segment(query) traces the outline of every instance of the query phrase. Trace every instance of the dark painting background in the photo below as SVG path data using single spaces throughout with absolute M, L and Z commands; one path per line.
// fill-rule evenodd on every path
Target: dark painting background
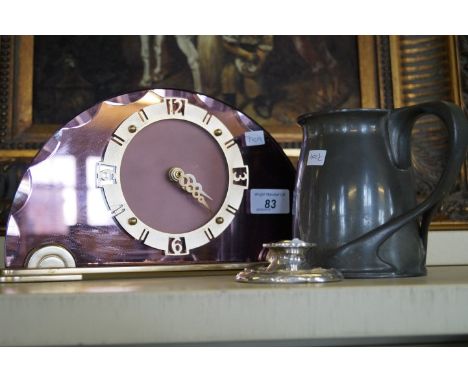
M 356 36 L 250 36 L 213 36 L 192 36 L 188 39 L 197 53 L 190 57 L 184 53 L 183 41 L 173 36 L 165 36 L 160 44 L 160 56 L 156 54 L 157 36 L 148 36 L 145 41 L 139 36 L 36 36 L 35 40 L 34 59 L 34 96 L 33 115 L 34 123 L 45 124 L 63 124 L 82 111 L 98 102 L 113 96 L 145 88 L 166 87 L 199 90 L 208 95 L 219 98 L 241 109 L 273 134 L 301 134 L 295 122 L 297 116 L 301 113 L 339 108 L 360 106 L 357 42 Z M 249 77 L 240 72 L 236 63 L 241 59 L 229 50 L 229 46 L 236 46 L 254 54 L 263 48 L 266 57 L 255 74 Z M 159 58 L 161 70 L 158 76 L 143 85 L 144 60 L 142 56 L 143 44 L 147 48 L 149 67 L 152 74 Z M 201 80 L 201 86 L 194 86 L 194 55 L 196 59 Z M 235 84 L 235 92 L 227 88 L 226 83 Z

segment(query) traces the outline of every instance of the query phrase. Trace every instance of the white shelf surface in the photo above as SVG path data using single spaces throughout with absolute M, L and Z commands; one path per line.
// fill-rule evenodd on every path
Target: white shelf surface
M 233 276 L 169 277 L 163 278 L 15 284 L 0 284 L 0 345 L 90 345 L 197 344 L 276 343 L 283 341 L 289 344 L 333 344 L 343 340 L 350 344 L 358 344 L 370 339 L 380 339 L 419 338 L 429 336 L 468 337 L 468 266 L 438 266 L 429 268 L 428 276 L 415 278 L 370 280 L 346 280 L 338 283 L 288 286 L 243 284 L 235 282 Z

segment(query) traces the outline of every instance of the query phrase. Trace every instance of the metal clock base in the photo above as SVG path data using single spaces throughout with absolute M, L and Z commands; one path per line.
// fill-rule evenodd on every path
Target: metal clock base
M 195 276 L 218 275 L 223 274 L 232 275 L 250 265 L 252 263 L 227 263 L 223 264 L 201 264 L 179 265 L 158 265 L 136 266 L 124 266 L 68 268 L 47 268 L 25 269 L 4 269 L 0 270 L 0 283 L 42 282 L 55 281 L 74 281 L 104 279 L 157 277 L 172 276 Z

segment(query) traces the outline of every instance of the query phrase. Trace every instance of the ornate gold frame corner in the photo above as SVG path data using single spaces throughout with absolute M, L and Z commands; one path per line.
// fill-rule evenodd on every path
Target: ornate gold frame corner
M 0 41 L 1 64 L 0 75 L 0 82 L 5 85 L 0 101 L 2 109 L 6 111 L 6 118 L 0 120 L 0 158 L 33 158 L 43 141 L 49 137 L 50 131 L 44 131 L 44 126 L 34 126 L 33 121 L 33 75 L 34 41 L 33 36 L 1 36 Z
M 392 76 L 392 88 L 393 108 L 402 107 L 424 102 L 438 100 L 444 100 L 452 102 L 462 107 L 467 107 L 462 103 L 461 88 L 461 75 L 459 63 L 459 55 L 456 36 L 389 36 L 390 65 Z M 445 221 L 436 221 L 431 224 L 431 230 L 468 230 L 468 221 L 447 220 Z M 465 161 L 460 174 L 460 182 L 467 182 L 467 169 L 468 161 Z

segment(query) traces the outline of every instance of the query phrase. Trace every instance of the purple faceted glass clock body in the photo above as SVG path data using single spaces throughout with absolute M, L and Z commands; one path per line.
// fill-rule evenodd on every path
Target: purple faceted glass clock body
M 280 147 L 269 134 L 247 116 L 219 101 L 203 95 L 177 90 L 158 89 L 150 91 L 126 94 L 101 103 L 79 115 L 59 130 L 42 148 L 23 177 L 14 200 L 7 228 L 5 260 L 7 268 L 27 268 L 30 255 L 45 246 L 59 246 L 71 253 L 77 267 L 101 266 L 247 262 L 256 261 L 263 243 L 291 238 L 291 200 L 294 183 L 294 168 Z M 286 208 L 268 211 L 259 207 L 261 190 L 278 192 L 288 199 Z M 257 141 L 253 143 L 249 138 L 253 133 Z

